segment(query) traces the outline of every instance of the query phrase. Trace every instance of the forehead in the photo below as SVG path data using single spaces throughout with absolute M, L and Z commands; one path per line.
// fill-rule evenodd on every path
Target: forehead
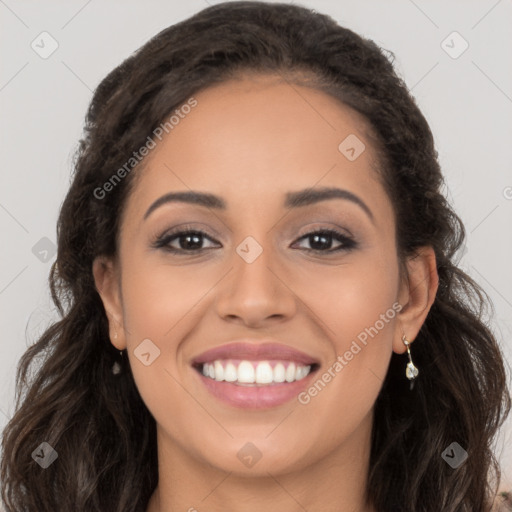
M 336 99 L 316 89 L 287 82 L 278 75 L 255 75 L 227 81 L 207 88 L 194 95 L 197 105 L 180 118 L 179 122 L 162 139 L 145 159 L 142 169 L 134 171 L 139 173 L 128 208 L 141 216 L 150 201 L 170 190 L 205 190 L 228 198 L 229 205 L 247 208 L 248 200 L 269 203 L 289 191 L 318 186 L 339 186 L 385 203 L 384 191 L 374 169 L 377 165 L 376 153 L 368 136 L 368 124 L 362 116 Z M 354 153 L 343 152 L 355 148 L 357 158 L 353 159 Z

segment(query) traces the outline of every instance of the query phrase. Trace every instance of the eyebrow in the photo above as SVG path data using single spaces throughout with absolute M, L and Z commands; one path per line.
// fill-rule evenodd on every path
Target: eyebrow
M 322 188 L 310 188 L 292 192 L 288 192 L 285 196 L 284 208 L 297 208 L 317 203 L 325 200 L 334 199 L 342 199 L 350 201 L 360 207 L 374 223 L 374 216 L 372 212 L 365 202 L 356 195 L 347 190 L 333 187 L 326 187 Z M 144 215 L 143 219 L 146 220 L 153 211 L 165 204 L 173 202 L 183 202 L 198 205 L 223 211 L 227 209 L 227 203 L 220 197 L 212 194 L 195 191 L 185 191 L 181 192 L 171 192 L 164 195 L 153 202 Z

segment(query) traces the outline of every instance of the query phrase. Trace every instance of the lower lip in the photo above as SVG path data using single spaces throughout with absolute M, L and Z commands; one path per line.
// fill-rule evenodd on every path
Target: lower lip
M 277 383 L 257 386 L 243 385 L 239 385 L 224 381 L 219 381 L 206 377 L 194 369 L 193 371 L 196 373 L 211 394 L 225 403 L 238 408 L 255 409 L 261 409 L 275 407 L 281 405 L 298 396 L 301 391 L 308 386 L 313 375 L 317 373 L 317 370 L 311 372 L 301 380 L 290 383 Z

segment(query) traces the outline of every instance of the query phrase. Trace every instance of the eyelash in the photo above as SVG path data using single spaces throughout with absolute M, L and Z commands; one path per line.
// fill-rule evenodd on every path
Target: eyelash
M 176 254 L 187 255 L 193 253 L 199 253 L 207 249 L 201 248 L 196 250 L 178 249 L 169 246 L 170 242 L 183 236 L 190 235 L 199 235 L 204 238 L 214 241 L 208 234 L 200 230 L 181 226 L 178 230 L 165 233 L 157 238 L 151 246 L 156 249 L 162 249 L 171 253 Z M 322 229 L 309 232 L 301 236 L 297 241 L 305 239 L 313 235 L 331 235 L 338 241 L 342 243 L 338 248 L 325 250 L 317 249 L 303 249 L 308 252 L 319 253 L 333 253 L 341 251 L 350 251 L 357 248 L 358 244 L 354 239 L 334 229 Z

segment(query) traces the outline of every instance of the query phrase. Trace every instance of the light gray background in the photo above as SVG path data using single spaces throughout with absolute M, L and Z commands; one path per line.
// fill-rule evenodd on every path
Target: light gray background
M 69 184 L 72 155 L 81 133 L 84 115 L 94 89 L 110 70 L 162 29 L 216 2 L 203 0 L 146 2 L 90 0 L 59 2 L 0 0 L 0 86 L 2 161 L 0 168 L 0 227 L 1 231 L 0 302 L 0 430 L 13 412 L 15 366 L 24 351 L 56 316 L 46 283 L 53 256 L 51 250 L 56 238 L 56 216 Z M 512 4 L 511 0 L 436 1 L 404 0 L 387 1 L 309 0 L 301 3 L 332 16 L 337 21 L 396 54 L 396 69 L 411 89 L 432 128 L 448 187 L 447 194 L 468 229 L 468 242 L 460 264 L 488 291 L 497 310 L 491 324 L 503 344 L 509 367 L 512 360 L 512 44 Z M 512 419 L 508 420 L 497 447 L 503 470 L 503 488 L 512 488 Z M 31 44 L 45 30 L 58 42 L 58 50 L 45 60 L 31 48 Z M 440 44 L 455 30 L 469 43 L 469 48 L 456 59 L 448 55 Z M 447 41 L 454 52 L 461 48 L 461 42 L 451 37 Z M 45 242 L 50 250 L 48 261 L 41 261 Z

